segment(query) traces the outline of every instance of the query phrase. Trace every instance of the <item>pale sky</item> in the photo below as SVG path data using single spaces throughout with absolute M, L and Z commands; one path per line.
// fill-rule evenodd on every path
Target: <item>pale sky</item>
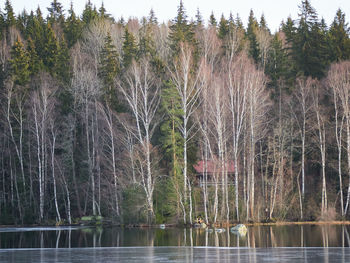
M 282 20 L 285 20 L 289 16 L 297 20 L 298 6 L 302 0 L 183 0 L 186 11 L 189 18 L 194 18 L 198 7 L 204 20 L 207 21 L 212 11 L 218 21 L 223 13 L 227 19 L 231 11 L 235 16 L 237 12 L 246 26 L 246 24 L 250 9 L 253 9 L 255 15 L 259 20 L 262 13 L 264 13 L 268 25 L 272 32 L 277 30 Z M 151 8 L 154 10 L 159 22 L 166 21 L 175 17 L 180 0 L 103 0 L 107 12 L 117 19 L 123 16 L 125 20 L 130 17 L 136 17 L 140 18 L 148 15 Z M 341 8 L 344 13 L 345 11 L 347 23 L 350 21 L 350 0 L 311 0 L 311 4 L 316 10 L 320 18 L 324 17 L 328 26 L 333 20 L 337 9 Z M 25 8 L 27 11 L 34 10 L 39 6 L 44 14 L 47 15 L 47 9 L 52 1 L 50 0 L 10 0 L 17 14 Z M 74 11 L 80 16 L 87 0 L 73 0 Z M 69 9 L 71 0 L 60 0 L 65 10 Z M 101 6 L 102 0 L 90 0 L 98 8 Z M 1 10 L 4 8 L 2 3 Z

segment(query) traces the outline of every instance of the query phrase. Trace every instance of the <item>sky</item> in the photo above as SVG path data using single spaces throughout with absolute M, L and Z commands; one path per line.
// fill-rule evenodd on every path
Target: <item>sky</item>
M 255 15 L 259 20 L 261 15 L 264 14 L 268 25 L 272 32 L 276 31 L 279 27 L 282 20 L 286 20 L 289 15 L 293 19 L 297 19 L 298 15 L 298 7 L 302 0 L 183 0 L 184 5 L 189 19 L 194 18 L 198 8 L 204 20 L 208 20 L 212 11 L 218 21 L 223 13 L 227 19 L 231 11 L 234 16 L 238 13 L 245 25 L 246 25 L 250 10 L 253 9 Z M 140 18 L 144 16 L 148 16 L 150 10 L 153 9 L 159 22 L 166 21 L 175 17 L 180 0 L 103 0 L 107 12 L 117 19 L 122 16 L 125 19 L 132 17 Z M 347 22 L 350 22 L 350 0 L 311 0 L 311 4 L 316 10 L 320 18 L 323 17 L 326 21 L 327 25 L 331 24 L 338 8 L 341 8 L 346 15 Z M 11 0 L 12 5 L 17 15 L 24 9 L 28 11 L 35 10 L 39 5 L 43 14 L 47 14 L 47 9 L 52 1 L 48 0 Z M 81 14 L 87 0 L 73 0 L 74 9 L 77 14 Z M 65 10 L 69 9 L 71 0 L 58 0 L 62 4 Z M 98 8 L 101 6 L 102 0 L 90 0 Z M 3 4 L 0 8 L 3 10 Z

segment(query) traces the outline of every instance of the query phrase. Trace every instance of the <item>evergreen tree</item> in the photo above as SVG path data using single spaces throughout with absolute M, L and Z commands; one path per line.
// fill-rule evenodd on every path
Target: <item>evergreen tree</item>
M 36 52 L 38 56 L 42 59 L 44 55 L 45 45 L 45 33 L 46 27 L 40 8 L 38 8 L 36 12 L 36 16 L 32 11 L 28 18 L 28 26 L 26 32 L 27 40 L 29 37 L 33 40 Z
M 185 43 L 185 42 L 190 44 L 196 46 L 196 41 L 194 37 L 194 32 L 193 25 L 188 23 L 187 18 L 187 17 L 184 6 L 182 1 L 180 1 L 180 6 L 179 4 L 177 15 L 173 21 L 173 23 L 170 27 L 171 33 L 170 31 L 169 37 L 170 43 L 170 47 L 173 53 L 173 55 L 177 55 L 179 51 L 179 44 L 181 43 Z
M 269 32 L 270 32 L 269 28 L 268 28 L 266 20 L 264 15 L 263 13 L 260 19 L 259 26 L 260 29 L 267 30 Z
M 123 38 L 124 40 L 122 48 L 123 54 L 122 58 L 123 66 L 125 69 L 128 68 L 132 61 L 132 59 L 136 59 L 137 53 L 137 47 L 135 38 L 132 33 L 131 34 L 127 28 L 125 28 L 125 30 Z
M 324 31 L 321 27 L 317 17 L 317 13 L 308 0 L 304 0 L 299 8 L 300 10 L 299 18 L 300 16 L 299 24 L 294 37 L 293 44 L 293 55 L 299 72 L 306 76 L 311 76 L 315 78 L 321 78 L 324 74 L 327 63 Z
M 8 28 L 16 25 L 16 19 L 15 17 L 13 8 L 10 1 L 8 0 L 5 1 L 5 6 L 4 10 L 5 10 L 4 16 L 5 26 Z
M 98 14 L 100 18 L 104 19 L 108 19 L 112 21 L 114 21 L 114 20 L 111 16 L 111 15 L 107 13 L 107 11 L 104 6 L 104 2 L 102 2 L 101 6 L 98 11 Z
M 30 59 L 29 62 L 29 66 L 28 68 L 30 72 L 31 76 L 33 76 L 37 74 L 42 68 L 43 70 L 43 63 L 41 59 L 39 57 L 36 51 L 35 44 L 31 37 L 29 37 L 27 43 L 27 51 Z
M 259 48 L 256 35 L 258 28 L 258 23 L 255 17 L 254 18 L 254 14 L 253 10 L 250 10 L 250 14 L 248 20 L 247 34 L 247 38 L 249 41 L 249 55 L 254 59 L 255 63 L 258 63 L 260 54 Z
M 59 42 L 59 45 L 57 59 L 55 67 L 55 71 L 58 78 L 64 83 L 68 84 L 70 80 L 70 67 L 69 60 L 70 62 L 69 51 L 64 36 L 62 36 Z
M 70 14 L 69 15 L 66 21 L 65 28 L 64 26 L 65 37 L 67 41 L 68 48 L 72 47 L 77 41 L 81 37 L 82 33 L 82 24 L 80 20 L 76 15 L 73 9 L 73 5 L 71 2 L 71 6 L 68 12 Z
M 85 6 L 85 9 L 83 10 L 82 17 L 82 21 L 83 21 L 85 25 L 87 25 L 92 21 L 98 17 L 99 15 L 95 7 L 93 7 L 91 1 L 89 0 L 88 1 Z
M 159 24 L 158 23 L 157 18 L 153 9 L 151 9 L 147 20 L 148 20 L 148 23 L 155 25 Z
M 58 24 L 63 25 L 65 20 L 63 12 L 64 11 L 63 8 L 62 4 L 56 0 L 53 0 L 53 2 L 51 2 L 50 7 L 46 9 L 49 11 L 49 16 L 48 20 L 51 24 L 56 23 L 60 23 Z
M 116 110 L 119 110 L 119 102 L 117 98 L 115 86 L 115 79 L 120 69 L 119 62 L 119 56 L 117 52 L 116 48 L 112 41 L 110 33 L 108 33 L 105 39 L 104 45 L 101 51 L 100 58 L 99 76 L 103 82 L 104 88 L 104 95 L 106 102 Z
M 209 18 L 209 24 L 212 26 L 216 27 L 217 25 L 217 21 L 215 17 L 213 12 L 212 12 Z
M 329 34 L 331 49 L 330 47 L 331 55 L 331 61 L 340 61 L 350 59 L 350 40 L 349 35 L 350 29 L 345 19 L 345 14 L 340 10 L 342 9 L 338 9 L 336 15 L 332 24 L 329 30 Z
M 162 92 L 161 111 L 165 114 L 164 120 L 160 126 L 160 135 L 159 139 L 164 158 L 164 161 L 168 164 L 168 168 L 171 172 L 172 176 L 172 180 L 176 188 L 176 183 L 181 190 L 181 186 L 178 184 L 182 184 L 181 176 L 182 172 L 182 168 L 181 161 L 183 158 L 183 137 L 179 131 L 180 129 L 179 125 L 182 120 L 181 100 L 176 89 L 171 82 L 167 82 L 165 87 Z
M 203 19 L 201 14 L 198 8 L 197 7 L 197 11 L 195 17 L 196 18 L 195 25 L 198 26 L 202 26 L 203 24 Z
M 56 67 L 58 62 L 59 46 L 59 42 L 50 24 L 48 24 L 45 36 L 45 44 L 44 48 L 43 61 L 44 65 L 47 70 L 51 75 L 56 77 L 57 76 Z
M 265 73 L 269 78 L 269 86 L 272 91 L 271 95 L 273 98 L 277 98 L 277 94 L 279 94 L 278 86 L 280 81 L 289 84 L 287 87 L 291 86 L 289 73 L 291 69 L 289 64 L 287 51 L 282 47 L 282 41 L 279 36 L 279 33 L 276 33 L 273 38 L 271 43 L 271 47 L 269 52 L 265 69 Z
M 22 13 L 18 15 L 17 19 L 16 26 L 20 31 L 23 35 L 25 35 L 27 26 L 28 26 L 28 15 L 26 11 L 24 9 Z
M 223 14 L 222 14 L 219 25 L 219 30 L 218 35 L 220 39 L 224 39 L 226 37 L 229 32 L 229 21 L 226 20 Z
M 10 69 L 10 73 L 13 79 L 14 83 L 14 84 L 18 85 L 23 86 L 28 83 L 30 75 L 29 66 L 29 61 L 30 59 L 28 54 L 24 47 L 23 43 L 22 42 L 18 37 L 17 39 L 13 46 L 11 50 Z

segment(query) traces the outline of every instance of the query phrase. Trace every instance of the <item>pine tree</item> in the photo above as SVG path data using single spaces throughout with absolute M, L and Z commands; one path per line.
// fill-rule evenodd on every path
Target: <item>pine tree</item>
M 71 6 L 68 12 L 70 14 L 69 15 L 66 21 L 64 29 L 65 35 L 65 39 L 67 40 L 67 44 L 68 48 L 72 47 L 80 38 L 82 34 L 82 25 L 81 21 L 76 15 L 73 9 L 73 5 L 71 2 Z
M 110 20 L 114 22 L 114 20 L 111 16 L 111 15 L 107 13 L 107 11 L 104 6 L 104 2 L 102 2 L 101 6 L 98 11 L 98 14 L 99 18 L 106 19 Z
M 88 1 L 85 6 L 85 9 L 83 10 L 82 17 L 82 21 L 83 21 L 85 25 L 89 25 L 91 21 L 92 21 L 98 17 L 99 15 L 95 7 L 93 7 L 91 1 L 89 0 Z
M 10 1 L 8 0 L 5 1 L 5 6 L 4 11 L 5 9 L 4 18 L 6 28 L 10 28 L 11 26 L 15 26 L 16 24 L 16 19 L 15 17 L 13 8 Z
M 22 42 L 18 37 L 17 39 L 13 46 L 11 50 L 10 69 L 10 73 L 13 79 L 14 83 L 14 84 L 18 85 L 23 86 L 28 83 L 30 75 L 29 66 L 29 61 L 30 59 L 28 54 L 24 47 L 23 43 Z
M 181 177 L 182 171 L 181 161 L 179 161 L 183 159 L 183 138 L 179 130 L 179 123 L 181 123 L 182 110 L 181 109 L 181 100 L 176 89 L 171 82 L 167 82 L 166 86 L 163 90 L 162 95 L 161 110 L 165 117 L 160 127 L 160 135 L 159 140 L 161 147 L 163 153 L 164 159 L 169 165 L 168 169 L 171 171 L 173 182 L 178 185 L 182 183 Z M 177 187 L 181 189 L 181 185 Z
M 123 38 L 124 40 L 122 48 L 123 54 L 122 58 L 123 66 L 125 69 L 129 67 L 132 62 L 133 59 L 136 59 L 137 53 L 137 47 L 135 38 L 132 33 L 131 34 L 127 28 L 125 28 L 125 30 Z
M 25 35 L 26 31 L 26 27 L 28 26 L 28 15 L 26 11 L 24 9 L 23 12 L 17 16 L 16 26 L 23 35 Z
M 58 78 L 64 83 L 68 84 L 70 80 L 70 65 L 69 60 L 70 62 L 69 51 L 64 36 L 62 36 L 59 42 L 59 45 L 57 59 L 55 67 L 55 71 Z
M 41 59 L 39 57 L 36 51 L 35 44 L 31 37 L 29 37 L 27 43 L 27 51 L 30 59 L 29 62 L 29 66 L 28 68 L 30 72 L 31 76 L 32 76 L 36 75 L 39 71 L 43 69 L 43 63 Z
M 209 18 L 209 24 L 212 26 L 216 27 L 217 25 L 217 21 L 215 17 L 213 12 L 212 12 Z
M 269 82 L 268 86 L 272 89 L 272 97 L 276 98 L 276 97 L 279 92 L 278 88 L 280 80 L 287 84 L 287 87 L 290 87 L 291 85 L 289 77 L 290 70 L 290 64 L 289 64 L 287 51 L 282 47 L 282 41 L 279 36 L 279 33 L 276 33 L 273 38 L 271 43 L 271 47 L 269 52 L 267 61 L 265 69 L 265 73 L 269 78 Z
M 260 54 L 259 48 L 257 40 L 256 33 L 258 29 L 258 23 L 255 17 L 254 18 L 254 14 L 253 10 L 250 10 L 250 14 L 248 19 L 247 36 L 247 37 L 249 41 L 249 55 L 254 59 L 255 63 L 258 63 Z
M 31 38 L 34 43 L 35 49 L 38 56 L 42 59 L 44 55 L 45 41 L 45 32 L 46 26 L 44 21 L 42 15 L 40 8 L 39 7 L 36 11 L 36 15 L 35 16 L 33 12 L 31 12 L 28 18 L 28 25 L 26 31 L 26 35 L 27 39 Z
M 157 18 L 153 9 L 151 9 L 147 20 L 149 21 L 147 22 L 154 25 L 158 25 L 158 23 Z
M 224 39 L 227 35 L 229 32 L 229 23 L 225 18 L 223 14 L 222 14 L 219 25 L 219 30 L 218 35 L 220 39 Z
M 100 58 L 99 76 L 102 80 L 104 87 L 104 95 L 106 102 L 116 110 L 119 110 L 119 100 L 118 102 L 115 86 L 115 79 L 120 70 L 119 62 L 119 56 L 115 46 L 112 41 L 110 33 L 108 33 L 105 39 L 104 45 L 101 51 Z
M 198 28 L 198 26 L 202 26 L 203 24 L 203 19 L 201 14 L 198 8 L 197 7 L 197 11 L 195 17 L 196 19 L 195 24 Z
M 329 34 L 331 49 L 330 47 L 331 55 L 331 61 L 341 61 L 350 59 L 350 40 L 349 35 L 350 29 L 348 25 L 348 23 L 346 23 L 345 14 L 340 10 L 342 9 L 338 9 L 336 15 L 332 24 L 329 30 Z
M 270 32 L 269 28 L 268 28 L 266 20 L 264 15 L 263 13 L 260 19 L 259 26 L 259 28 L 267 31 Z
M 173 54 L 173 55 L 177 55 L 179 52 L 179 44 L 181 43 L 185 43 L 185 42 L 193 46 L 196 46 L 196 41 L 194 35 L 194 31 L 193 24 L 189 24 L 187 20 L 187 17 L 184 6 L 182 1 L 180 1 L 180 6 L 179 4 L 177 15 L 173 21 L 173 23 L 170 27 L 171 32 L 170 32 L 169 36 L 170 44 L 170 49 L 172 50 Z
M 63 25 L 65 20 L 63 12 L 64 11 L 63 8 L 62 4 L 56 0 L 53 0 L 50 5 L 52 7 L 47 8 L 48 12 L 49 10 L 49 15 L 48 20 L 51 24 L 56 23 L 60 23 L 58 24 Z
M 44 52 L 43 61 L 44 65 L 48 72 L 53 76 L 57 76 L 56 67 L 58 62 L 59 46 L 59 42 L 50 24 L 48 24 L 47 29 L 45 35 L 45 41 Z
M 325 69 L 327 65 L 327 58 L 325 52 L 326 52 L 324 31 L 321 27 L 322 25 L 318 21 L 317 13 L 308 0 L 304 0 L 299 8 L 300 8 L 299 18 L 300 16 L 299 24 L 296 30 L 293 41 L 293 54 L 296 64 L 298 71 L 302 74 L 306 76 L 310 76 L 314 78 L 321 78 L 324 74 Z

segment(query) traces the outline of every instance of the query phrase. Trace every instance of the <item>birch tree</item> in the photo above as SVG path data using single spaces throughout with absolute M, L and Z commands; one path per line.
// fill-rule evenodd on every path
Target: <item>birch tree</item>
M 169 66 L 170 76 L 172 81 L 176 88 L 181 99 L 182 118 L 182 122 L 180 126 L 180 131 L 184 139 L 183 152 L 183 171 L 184 193 L 184 200 L 186 201 L 188 197 L 188 164 L 187 151 L 188 143 L 192 138 L 195 127 L 194 123 L 189 122 L 197 107 L 197 102 L 201 88 L 198 84 L 201 70 L 201 65 L 196 72 L 192 71 L 194 64 L 193 59 L 193 50 L 187 45 L 181 42 L 179 57 L 175 61 L 173 67 Z M 192 218 L 190 214 L 190 223 L 192 223 Z
M 313 105 L 313 109 L 316 119 L 316 135 L 318 143 L 318 147 L 320 151 L 321 159 L 321 170 L 322 182 L 321 203 L 321 217 L 325 216 L 328 208 L 328 202 L 326 184 L 326 123 L 326 117 L 322 109 L 320 100 L 322 99 L 322 94 L 320 90 L 321 88 L 314 80 L 312 83 L 313 88 L 312 97 Z
M 135 126 L 132 131 L 132 133 L 140 146 L 141 150 L 140 154 L 142 162 L 140 166 L 141 185 L 145 191 L 149 223 L 154 219 L 153 196 L 155 181 L 156 180 L 152 165 L 152 146 L 151 141 L 156 124 L 157 126 L 156 114 L 160 101 L 160 82 L 151 70 L 151 66 L 147 58 L 143 58 L 138 63 L 134 61 L 133 62 L 126 74 L 124 83 L 118 83 L 118 86 L 123 96 L 131 111 L 131 113 Z
M 238 222 L 240 220 L 239 213 L 239 169 L 238 164 L 239 160 L 240 140 L 243 131 L 247 108 L 247 91 L 248 89 L 246 79 L 249 72 L 245 67 L 246 63 L 248 63 L 247 59 L 244 55 L 239 57 L 233 62 L 229 61 L 228 78 L 229 104 L 229 108 L 231 115 L 232 141 L 232 145 L 233 157 L 235 168 L 235 200 L 236 218 Z
M 341 144 L 342 126 L 344 120 L 346 135 L 346 144 L 347 166 L 347 172 L 350 179 L 350 103 L 349 99 L 350 95 L 350 62 L 342 62 L 337 64 L 332 65 L 328 74 L 327 81 L 328 79 L 328 84 L 332 90 L 333 94 L 334 104 L 335 110 L 336 132 L 336 136 L 338 148 L 338 164 L 339 182 L 340 192 L 341 210 L 342 216 L 346 215 L 348 211 L 349 206 L 350 192 L 350 180 L 349 183 L 347 193 L 345 208 L 343 202 L 342 182 L 341 171 Z M 338 102 L 341 109 L 341 122 L 339 128 L 338 119 L 339 109 L 337 108 Z

